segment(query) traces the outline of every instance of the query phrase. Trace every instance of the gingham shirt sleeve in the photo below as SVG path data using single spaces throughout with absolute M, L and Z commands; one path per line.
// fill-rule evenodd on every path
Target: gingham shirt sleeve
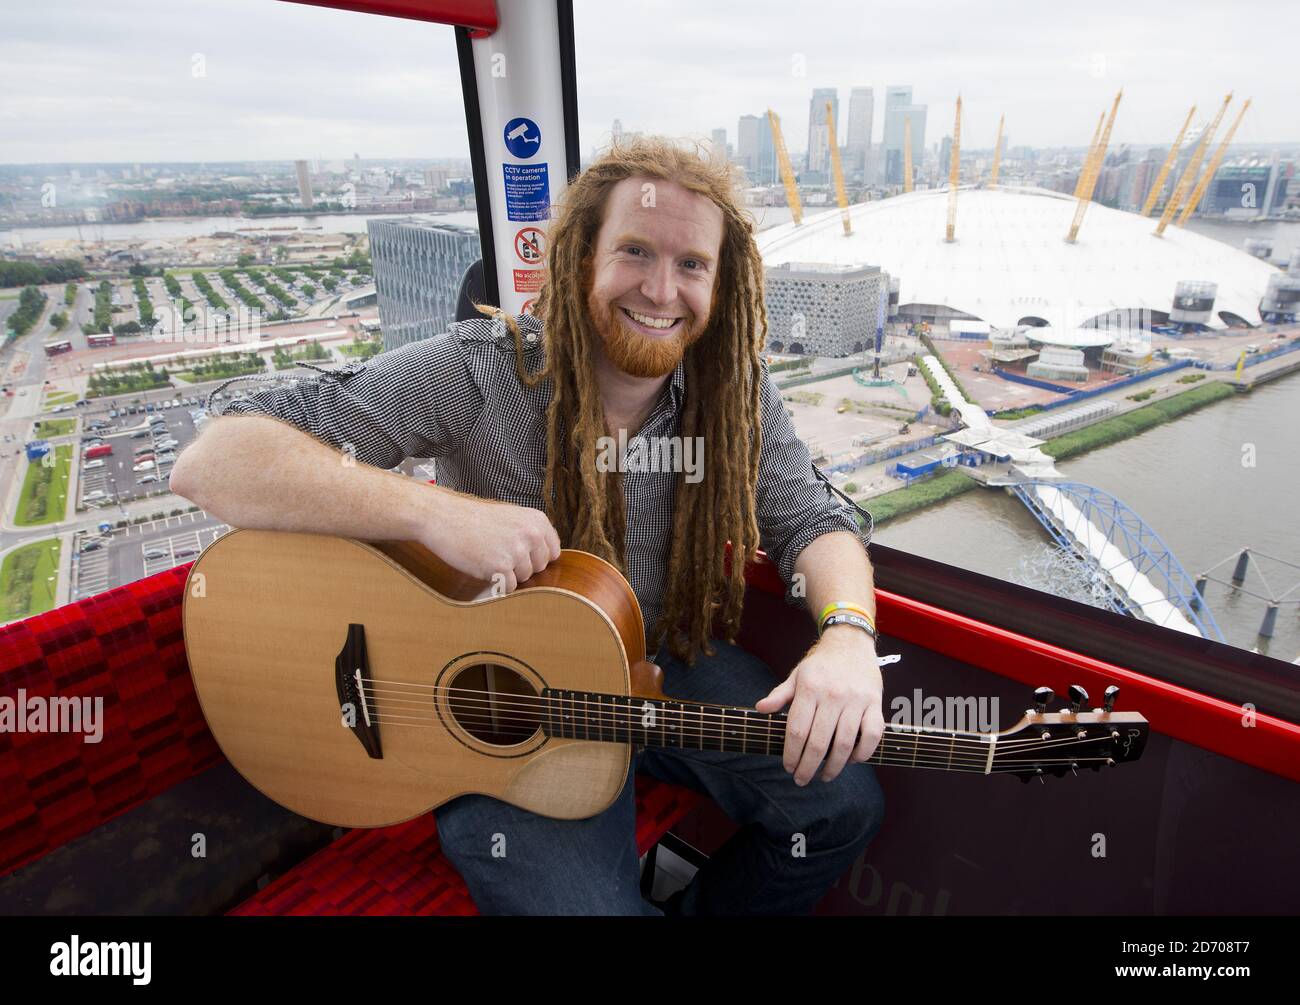
M 865 549 L 870 541 L 871 531 L 861 529 L 853 508 L 839 502 L 826 485 L 814 475 L 809 449 L 798 437 L 779 390 L 770 377 L 764 363 L 761 396 L 762 445 L 756 495 L 756 512 L 762 545 L 787 585 L 793 580 L 795 561 L 806 546 L 821 535 L 838 531 L 849 531 L 857 534 Z
M 311 379 L 298 379 L 259 390 L 242 399 L 226 402 L 219 415 L 266 414 L 288 422 L 338 450 L 353 450 L 357 459 L 380 468 L 392 468 L 408 457 L 443 457 L 457 451 L 483 410 L 484 398 L 472 379 L 459 335 L 454 330 L 324 372 Z

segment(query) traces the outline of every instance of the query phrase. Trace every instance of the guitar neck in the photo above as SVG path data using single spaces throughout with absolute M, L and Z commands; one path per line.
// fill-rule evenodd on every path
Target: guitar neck
M 593 692 L 544 689 L 542 726 L 547 736 L 614 743 L 633 743 L 652 748 L 704 750 L 775 756 L 784 755 L 788 714 L 784 712 L 764 713 L 745 707 L 665 700 Z M 874 763 L 953 771 L 992 772 L 997 734 L 979 734 L 886 724 L 884 736 L 869 760 Z

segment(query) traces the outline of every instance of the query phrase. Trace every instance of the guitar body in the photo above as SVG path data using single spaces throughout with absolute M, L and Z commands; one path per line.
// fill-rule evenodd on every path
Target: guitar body
M 595 556 L 570 550 L 511 594 L 483 599 L 489 585 L 454 571 L 421 546 L 408 542 L 370 543 L 327 535 L 236 529 L 215 542 L 192 564 L 182 614 L 188 658 L 202 710 L 223 752 L 244 778 L 270 798 L 304 816 L 340 826 L 373 827 L 402 822 L 467 792 L 485 794 L 540 814 L 567 819 L 590 817 L 612 804 L 627 778 L 630 745 L 549 736 L 531 719 L 543 687 L 630 695 L 634 673 L 644 669 L 644 628 L 635 595 L 616 569 Z M 370 708 L 377 712 L 369 727 L 382 753 L 377 757 L 358 736 Z M 341 689 L 363 668 L 364 680 L 350 702 Z

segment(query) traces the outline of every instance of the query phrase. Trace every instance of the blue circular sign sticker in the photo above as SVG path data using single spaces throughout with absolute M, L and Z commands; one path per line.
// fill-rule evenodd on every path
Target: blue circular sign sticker
M 541 138 L 540 129 L 534 121 L 525 117 L 515 117 L 506 124 L 504 132 L 504 142 L 510 153 L 516 157 L 523 159 L 529 158 L 536 154 L 540 148 Z

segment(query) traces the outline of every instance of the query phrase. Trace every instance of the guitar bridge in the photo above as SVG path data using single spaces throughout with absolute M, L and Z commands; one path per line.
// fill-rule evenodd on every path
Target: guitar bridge
M 336 659 L 336 685 L 340 708 L 342 725 L 352 732 L 372 759 L 383 759 L 376 714 L 367 692 L 370 679 L 363 624 L 350 623 L 344 645 Z

